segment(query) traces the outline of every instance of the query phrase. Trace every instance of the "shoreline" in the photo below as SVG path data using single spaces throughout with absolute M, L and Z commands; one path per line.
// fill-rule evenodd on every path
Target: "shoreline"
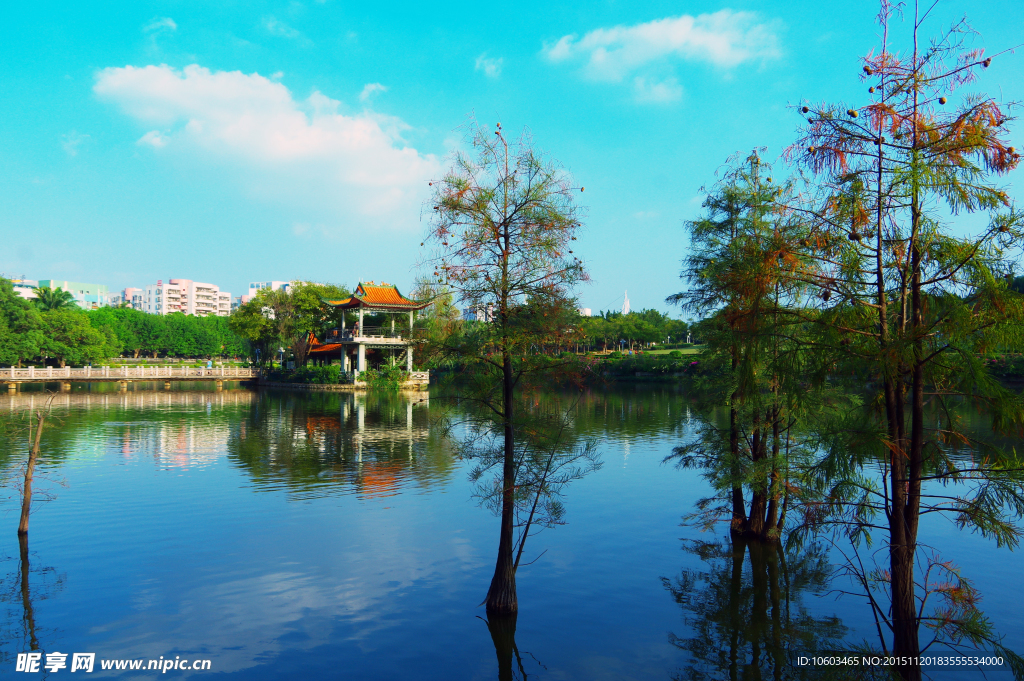
M 364 381 L 350 384 L 319 384 L 293 383 L 270 381 L 259 381 L 255 383 L 256 387 L 282 388 L 291 390 L 315 392 L 358 392 L 367 390 L 367 385 Z M 418 392 L 427 391 L 429 386 L 425 383 L 414 383 L 406 382 L 399 387 L 399 391 Z

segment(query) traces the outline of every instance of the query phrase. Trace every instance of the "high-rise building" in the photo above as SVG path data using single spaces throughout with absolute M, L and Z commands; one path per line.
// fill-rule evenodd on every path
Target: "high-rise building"
M 143 290 L 143 311 L 152 314 L 166 314 L 183 311 L 181 301 L 181 286 L 169 284 L 164 284 L 162 280 L 158 280 L 157 284 L 148 286 Z

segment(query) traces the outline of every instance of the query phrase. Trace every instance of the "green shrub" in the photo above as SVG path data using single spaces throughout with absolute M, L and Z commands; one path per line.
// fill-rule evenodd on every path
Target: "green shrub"
M 312 384 L 335 384 L 339 382 L 340 374 L 340 367 L 336 365 L 316 366 L 310 365 L 297 369 L 291 373 L 287 380 L 291 382 L 298 382 Z
M 408 373 L 398 366 L 383 366 L 377 369 L 371 369 L 364 371 L 361 375 L 361 379 L 366 381 L 368 389 L 392 391 L 397 391 L 408 378 Z

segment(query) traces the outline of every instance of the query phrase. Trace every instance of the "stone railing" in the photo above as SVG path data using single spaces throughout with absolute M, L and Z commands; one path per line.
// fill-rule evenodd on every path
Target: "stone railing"
M 221 367 L 213 368 L 144 366 L 98 367 L 88 366 L 79 368 L 66 367 L 62 368 L 51 367 L 41 368 L 34 367 L 20 368 L 0 368 L 0 380 L 13 381 L 75 381 L 104 380 L 159 380 L 183 379 L 188 380 L 225 380 L 255 378 L 259 376 L 259 370 L 254 368 L 236 367 Z

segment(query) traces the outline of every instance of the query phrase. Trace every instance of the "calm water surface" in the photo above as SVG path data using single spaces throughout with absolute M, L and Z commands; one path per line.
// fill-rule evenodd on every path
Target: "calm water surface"
M 480 604 L 491 578 L 498 521 L 473 498 L 467 463 L 453 457 L 450 443 L 430 428 L 445 406 L 425 395 L 395 397 L 255 391 L 76 390 L 55 398 L 60 425 L 45 432 L 38 486 L 57 497 L 37 506 L 30 523 L 28 590 L 23 588 L 17 539 L 17 493 L 7 484 L 0 507 L 0 678 L 14 671 L 16 654 L 29 650 L 96 653 L 98 659 L 211 659 L 210 672 L 168 671 L 167 676 L 252 679 L 487 679 L 496 678 L 603 679 L 754 678 L 779 666 L 779 678 L 816 678 L 808 671 L 785 666 L 785 657 L 873 636 L 867 607 L 855 597 L 835 598 L 828 552 L 814 547 L 785 554 L 749 546 L 738 553 L 721 538 L 679 524 L 707 489 L 697 474 L 661 465 L 662 459 L 686 436 L 693 417 L 687 396 L 675 389 L 638 386 L 585 393 L 573 422 L 574 436 L 597 439 L 605 466 L 566 490 L 567 523 L 530 539 L 518 579 L 520 605 L 514 665 L 501 668 Z M 926 528 L 932 543 L 959 562 L 987 596 L 983 607 L 1012 646 L 1024 651 L 1019 592 L 1021 557 L 939 523 Z M 0 395 L 0 413 L 10 426 L 41 394 Z M 0 440 L 0 462 L 10 481 L 25 450 L 17 436 Z M 151 679 L 157 672 L 97 671 L 93 675 Z

